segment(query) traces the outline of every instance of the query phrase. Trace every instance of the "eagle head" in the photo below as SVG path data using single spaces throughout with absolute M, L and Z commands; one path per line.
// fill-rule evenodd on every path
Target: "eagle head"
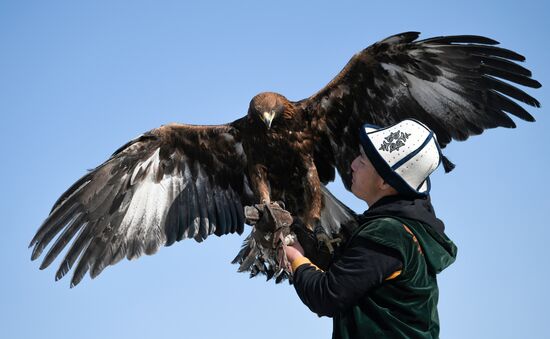
M 292 104 L 283 96 L 277 93 L 269 92 L 263 92 L 253 97 L 250 103 L 248 114 L 249 118 L 254 119 L 252 120 L 258 119 L 264 123 L 267 129 L 270 129 L 274 121 L 275 121 L 284 114 L 285 110 Z

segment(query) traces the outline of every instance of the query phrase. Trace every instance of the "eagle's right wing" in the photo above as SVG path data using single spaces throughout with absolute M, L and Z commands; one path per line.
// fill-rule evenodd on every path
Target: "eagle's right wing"
M 316 163 L 321 167 L 320 176 L 323 183 L 334 179 L 334 167 L 338 170 L 347 189 L 351 186 L 351 162 L 358 154 L 359 130 L 363 123 L 387 126 L 408 118 L 420 120 L 435 132 L 442 148 L 452 140 L 466 140 L 469 136 L 480 134 L 486 129 L 498 127 L 516 127 L 514 122 L 507 113 L 528 121 L 534 121 L 533 117 L 513 99 L 535 107 L 541 106 L 537 100 L 514 85 L 538 88 L 540 83 L 531 78 L 531 72 L 514 61 L 524 61 L 523 56 L 513 51 L 494 46 L 499 43 L 486 37 L 466 35 L 438 37 L 417 41 L 418 32 L 406 32 L 385 39 L 357 53 L 331 82 L 314 95 L 297 103 L 309 115 L 318 140 L 315 145 Z
M 211 234 L 222 235 L 235 232 L 242 233 L 244 224 L 243 205 L 250 203 L 251 192 L 246 175 L 246 157 L 241 144 L 239 131 L 230 125 L 210 126 L 199 126 L 170 124 L 151 131 L 131 141 L 119 149 L 105 162 L 81 178 L 60 197 L 30 243 L 33 247 L 32 260 L 39 257 L 47 245 L 57 236 L 56 240 L 45 256 L 40 268 L 46 268 L 60 253 L 70 241 L 74 240 L 56 274 L 56 280 L 62 278 L 78 260 L 71 282 L 71 287 L 77 285 L 88 270 L 93 279 L 107 266 L 115 264 L 123 258 L 133 259 L 145 254 L 153 254 L 163 245 L 168 246 L 183 239 L 192 238 L 200 242 Z

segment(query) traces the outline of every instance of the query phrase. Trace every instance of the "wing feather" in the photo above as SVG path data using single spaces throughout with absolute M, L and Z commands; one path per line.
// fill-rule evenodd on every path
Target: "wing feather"
M 541 87 L 540 83 L 533 79 L 528 76 L 499 68 L 488 65 L 483 65 L 480 69 L 486 74 L 496 77 L 501 78 L 505 80 L 525 86 L 533 88 L 539 88 Z
M 47 253 L 39 269 L 43 269 L 49 266 L 53 260 L 54 260 L 70 241 L 74 236 L 82 227 L 82 223 L 85 219 L 85 213 L 78 213 L 74 219 L 66 226 L 62 234 L 57 238 L 55 242 Z
M 493 56 L 473 56 L 472 58 L 479 63 L 483 63 L 484 65 L 493 67 L 497 69 L 520 75 L 528 77 L 532 77 L 532 72 L 524 67 L 506 59 L 501 58 Z M 540 83 L 532 87 L 536 88 L 540 87 Z

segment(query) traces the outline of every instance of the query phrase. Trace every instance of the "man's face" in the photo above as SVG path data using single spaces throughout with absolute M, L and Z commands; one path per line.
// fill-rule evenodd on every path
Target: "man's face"
M 351 190 L 354 195 L 365 201 L 370 205 L 373 201 L 373 199 L 377 199 L 380 191 L 379 185 L 385 181 L 379 176 L 379 175 L 370 161 L 366 156 L 361 147 L 361 154 L 356 158 L 355 158 L 351 164 L 352 174 L 352 183 Z

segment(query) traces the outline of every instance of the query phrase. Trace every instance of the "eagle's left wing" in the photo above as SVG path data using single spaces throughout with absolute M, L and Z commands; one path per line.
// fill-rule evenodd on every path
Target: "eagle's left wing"
M 125 257 L 132 260 L 144 254 L 153 254 L 162 246 L 169 246 L 175 242 L 191 237 L 199 242 L 213 234 L 220 236 L 231 233 L 242 233 L 244 224 L 243 206 L 251 202 L 251 193 L 245 169 L 247 159 L 242 147 L 240 131 L 232 125 L 202 126 L 171 124 L 150 131 L 124 145 L 102 164 L 82 177 L 60 197 L 30 243 L 33 248 L 32 259 L 37 259 L 48 245 L 54 240 L 39 268 L 45 268 L 71 243 L 69 248 L 56 274 L 56 280 L 60 279 L 76 264 L 71 282 L 71 287 L 79 283 L 88 270 L 92 278 L 98 275 L 107 266 L 115 264 Z
M 375 44 L 354 55 L 341 72 L 326 86 L 313 96 L 296 103 L 309 116 L 318 139 L 316 143 L 315 157 L 321 181 L 326 182 L 334 179 L 334 166 L 338 170 L 346 187 L 350 190 L 351 180 L 350 162 L 358 155 L 359 129 L 364 123 L 386 126 L 408 118 L 414 118 L 426 124 L 435 132 L 442 148 L 453 139 L 464 140 L 470 136 L 480 134 L 486 129 L 500 126 L 512 128 L 516 126 L 506 112 L 528 121 L 534 121 L 533 117 L 512 99 L 537 107 L 541 106 L 538 101 L 512 84 L 517 84 L 534 88 L 541 87 L 540 83 L 531 78 L 531 72 L 513 61 L 524 61 L 524 57 L 512 51 L 494 46 L 499 42 L 480 36 L 448 36 L 415 41 L 420 33 L 408 32 L 390 37 Z

